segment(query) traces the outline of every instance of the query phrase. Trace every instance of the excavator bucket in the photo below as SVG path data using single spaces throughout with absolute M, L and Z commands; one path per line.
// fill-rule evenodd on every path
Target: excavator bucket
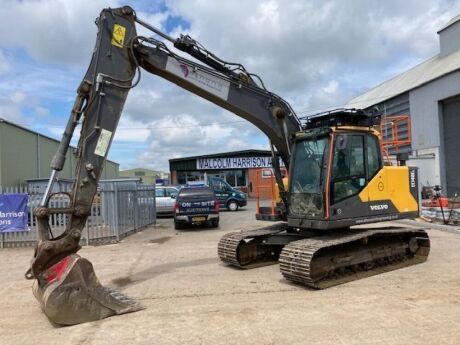
M 114 315 L 119 315 L 144 309 L 139 303 L 125 295 L 117 291 L 108 288 L 101 285 L 96 276 L 92 265 L 88 260 L 83 258 L 76 254 L 72 254 L 64 258 L 46 270 L 43 275 L 44 280 L 35 280 L 33 288 L 34 295 L 40 303 L 44 312 L 51 321 L 60 325 L 70 325 L 98 320 Z

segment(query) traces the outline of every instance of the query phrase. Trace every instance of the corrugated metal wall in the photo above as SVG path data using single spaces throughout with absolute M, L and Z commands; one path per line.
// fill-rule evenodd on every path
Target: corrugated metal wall
M 27 179 L 40 178 L 48 178 L 50 171 L 50 163 L 57 149 L 58 145 L 57 141 L 7 122 L 0 121 L 0 185 L 7 186 L 12 186 L 23 185 Z M 67 156 L 66 163 L 63 170 L 59 175 L 63 178 L 72 178 L 73 176 L 76 163 L 73 153 L 75 149 L 69 149 Z M 118 178 L 119 174 L 119 164 L 107 160 L 102 175 L 102 179 Z
M 410 115 L 409 93 L 405 93 L 381 103 L 377 105 L 379 109 L 383 113 L 382 121 L 384 116 L 389 117 L 393 115 Z M 406 123 L 401 123 L 398 127 L 398 136 L 400 140 L 404 140 L 408 139 L 408 128 Z M 411 152 L 412 150 L 411 145 L 405 145 L 400 148 L 399 152 Z M 388 129 L 382 133 L 384 140 L 391 139 L 391 133 Z M 395 154 L 395 150 L 390 148 L 389 154 Z

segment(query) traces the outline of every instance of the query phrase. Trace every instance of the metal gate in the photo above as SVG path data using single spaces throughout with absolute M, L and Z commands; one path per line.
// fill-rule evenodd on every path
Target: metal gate
M 94 199 L 91 210 L 91 214 L 83 231 L 80 245 L 93 245 L 111 243 L 115 242 L 149 225 L 154 225 L 156 220 L 155 185 L 145 185 L 121 184 L 116 182 L 103 183 L 98 189 L 98 193 Z M 0 248 L 6 247 L 29 246 L 35 245 L 37 238 L 36 220 L 33 214 L 35 207 L 39 205 L 43 194 L 29 193 L 28 214 L 30 231 L 22 232 L 0 233 Z M 69 218 L 61 214 L 52 214 L 50 218 L 50 224 L 53 229 L 53 233 L 56 237 L 65 230 Z M 67 207 L 69 201 L 67 197 L 57 195 L 50 200 L 50 207 Z M 0 193 L 28 193 L 27 188 L 23 187 L 4 188 L 0 187 Z
M 443 123 L 444 145 L 445 168 L 446 174 L 446 190 L 448 196 L 452 196 L 456 193 L 460 194 L 460 151 L 459 153 L 460 145 L 460 97 L 454 99 L 450 99 L 443 102 Z

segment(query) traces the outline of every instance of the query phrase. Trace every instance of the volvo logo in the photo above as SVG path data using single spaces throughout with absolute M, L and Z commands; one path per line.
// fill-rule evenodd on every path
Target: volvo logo
M 373 211 L 386 210 L 388 209 L 388 205 L 386 204 L 383 204 L 379 205 L 370 205 L 370 209 Z

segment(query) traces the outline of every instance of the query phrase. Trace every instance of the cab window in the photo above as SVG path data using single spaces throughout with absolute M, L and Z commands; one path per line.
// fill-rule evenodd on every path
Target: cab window
M 155 196 L 158 197 L 164 197 L 165 195 L 165 189 L 163 188 L 156 188 L 155 191 Z
M 332 187 L 333 199 L 333 204 L 357 194 L 366 186 L 366 174 L 364 153 L 365 155 L 364 143 L 365 139 L 363 135 L 351 135 L 341 134 L 336 137 L 334 148 L 333 166 L 332 173 L 333 189 Z
M 380 150 L 378 139 L 374 136 L 368 135 L 367 138 L 368 143 L 367 146 L 367 150 L 368 172 L 368 178 L 369 180 L 377 174 L 381 167 Z

